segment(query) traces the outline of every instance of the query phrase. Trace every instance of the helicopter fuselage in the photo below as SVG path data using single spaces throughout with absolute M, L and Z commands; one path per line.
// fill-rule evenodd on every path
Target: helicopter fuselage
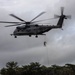
M 36 19 L 40 16 L 46 12 L 42 12 L 31 20 L 30 21 L 26 21 L 13 14 L 11 14 L 9 15 L 19 20 L 20 21 L 22 22 L 14 22 L 4 21 L 0 21 L 0 23 L 8 23 L 13 25 L 8 25 L 4 27 L 19 26 L 17 27 L 16 28 L 13 33 L 13 34 L 10 35 L 14 35 L 16 39 L 17 36 L 29 35 L 28 36 L 36 35 L 34 36 L 38 37 L 38 35 L 46 35 L 43 33 L 50 31 L 48 30 L 55 29 L 62 28 L 62 27 L 64 20 L 64 19 L 71 18 L 71 15 L 66 15 L 68 16 L 64 15 L 64 7 L 61 7 L 61 15 L 55 15 L 55 18 L 59 18 L 58 22 L 57 22 L 56 26 L 54 25 L 48 26 L 50 25 L 39 25 L 38 22 L 49 20 L 50 19 L 41 20 L 37 21 L 33 21 Z M 52 19 L 53 19 L 53 18 L 52 17 Z M 36 25 L 36 23 L 37 23 L 37 24 Z M 44 24 L 44 23 L 43 22 L 43 24 Z M 21 25 L 23 26 L 20 26 Z
M 22 26 L 16 27 L 15 31 L 13 33 L 14 36 L 18 36 L 29 35 L 29 36 L 34 35 L 43 35 L 43 33 L 47 32 L 53 28 L 55 27 L 56 28 L 55 26 L 49 26 L 45 25 L 47 26 L 43 25 L 39 25 L 35 24 L 37 25 L 28 25 L 24 26 L 26 25 Z

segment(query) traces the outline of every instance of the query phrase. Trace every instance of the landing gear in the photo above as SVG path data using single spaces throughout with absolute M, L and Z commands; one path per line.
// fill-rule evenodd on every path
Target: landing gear
M 17 36 L 14 36 L 14 38 L 17 38 Z
M 38 38 L 37 34 L 35 37 Z
M 17 38 L 16 34 L 15 36 L 14 34 L 14 38 Z M 13 36 L 13 34 L 9 34 L 12 36 Z
M 28 36 L 31 37 L 31 35 Z

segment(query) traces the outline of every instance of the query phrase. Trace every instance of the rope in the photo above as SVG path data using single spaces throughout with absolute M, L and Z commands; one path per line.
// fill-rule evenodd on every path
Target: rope
M 43 42 L 46 52 L 47 58 L 46 56 L 47 60 L 47 64 L 49 65 L 49 53 L 47 43 L 47 37 L 45 35 L 44 40 L 44 42 Z

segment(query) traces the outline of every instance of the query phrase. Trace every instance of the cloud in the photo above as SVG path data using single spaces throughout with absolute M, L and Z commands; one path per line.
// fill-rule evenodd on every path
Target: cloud
M 46 65 L 57 64 L 62 64 L 71 63 L 75 63 L 75 58 L 74 60 L 75 54 L 75 40 L 74 42 L 75 34 L 75 20 L 75 12 L 74 7 L 75 1 L 71 0 L 53 0 L 26 0 L 28 1 L 22 0 L 4 0 L 0 0 L 0 20 L 11 21 L 19 21 L 14 18 L 8 15 L 11 13 L 13 13 L 25 20 L 27 21 L 32 19 L 41 12 L 44 11 L 48 12 L 47 13 L 39 17 L 37 20 L 45 18 L 48 18 L 53 17 L 54 14 L 56 14 L 60 15 L 60 7 L 63 6 L 65 7 L 64 14 L 69 15 L 71 14 L 72 15 L 72 19 L 70 21 L 69 19 L 64 21 L 63 30 L 64 28 L 63 32 L 61 29 L 54 29 L 48 32 L 46 36 L 40 36 L 37 38 L 36 39 L 33 35 L 31 38 L 27 36 L 18 37 L 17 39 L 13 39 L 15 38 L 9 35 L 12 33 L 16 27 L 8 28 L 3 27 L 7 24 L 0 24 L 0 61 L 0 67 L 4 67 L 6 63 L 6 62 L 11 61 L 17 61 L 20 65 L 27 64 L 31 62 L 36 62 L 36 61 L 41 63 L 42 64 Z M 56 20 L 52 20 L 47 22 L 51 22 L 52 25 L 55 25 L 57 23 L 58 19 Z M 44 41 L 47 41 L 47 47 L 44 47 L 43 44 Z

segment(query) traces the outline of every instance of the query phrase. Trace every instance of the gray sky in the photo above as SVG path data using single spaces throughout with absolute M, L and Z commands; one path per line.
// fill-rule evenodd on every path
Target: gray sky
M 11 61 L 15 61 L 19 63 L 19 65 L 29 64 L 31 62 L 38 62 L 43 65 L 47 65 L 46 66 L 54 64 L 63 65 L 67 63 L 75 63 L 75 7 L 75 1 L 73 0 L 0 0 L 0 20 L 7 21 L 19 21 L 14 18 L 8 15 L 12 13 L 18 16 L 27 21 L 30 21 L 32 19 L 41 12 L 44 11 L 48 12 L 46 13 L 37 19 L 38 20 L 42 19 L 51 18 L 55 15 L 53 14 L 60 14 L 60 7 L 63 6 L 65 7 L 65 11 L 64 14 L 73 16 L 72 17 L 71 21 L 70 19 L 64 21 L 63 30 L 64 28 L 63 32 L 61 29 L 57 29 L 49 31 L 46 36 L 47 37 L 41 36 L 40 36 L 37 38 L 36 39 L 33 35 L 31 38 L 27 36 L 23 36 L 19 37 L 16 39 L 15 38 L 10 36 L 10 34 L 14 32 L 15 27 L 9 28 L 7 28 L 3 27 L 7 24 L 0 24 L 0 67 L 4 67 L 7 62 Z M 50 21 L 51 25 L 56 24 L 58 20 L 58 19 L 56 20 L 52 20 Z M 46 39 L 47 43 L 47 47 L 45 47 L 44 48 L 43 43 Z

